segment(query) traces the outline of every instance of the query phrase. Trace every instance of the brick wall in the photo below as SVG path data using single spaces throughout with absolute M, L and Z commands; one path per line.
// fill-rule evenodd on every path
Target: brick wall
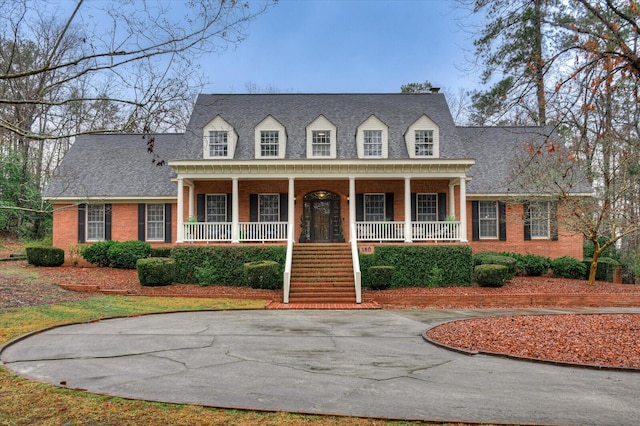
M 524 241 L 522 204 L 511 204 L 507 205 L 507 241 L 489 240 L 471 241 L 472 231 L 472 219 L 471 202 L 467 201 L 467 235 L 470 245 L 474 251 L 511 251 L 536 254 L 554 258 L 567 255 L 582 259 L 582 235 L 571 235 L 564 231 L 560 222 L 559 241 L 552 241 L 547 239 Z M 341 198 L 340 214 L 343 219 L 343 234 L 348 237 L 349 233 L 349 182 L 345 179 L 340 180 L 295 180 L 295 194 L 296 198 L 294 224 L 296 242 L 300 235 L 300 218 L 303 213 L 303 200 L 305 195 L 315 191 L 322 190 L 333 192 Z M 55 246 L 67 250 L 72 245 L 77 244 L 77 207 L 69 204 L 56 204 L 53 219 L 53 241 Z M 119 241 L 138 239 L 137 203 L 112 203 L 112 238 Z M 249 193 L 288 193 L 288 180 L 281 180 L 244 180 L 239 182 L 239 221 L 249 222 Z M 356 180 L 356 193 L 394 193 L 394 220 L 399 221 L 404 220 L 404 180 Z M 195 187 L 195 194 L 232 193 L 232 181 L 197 181 Z M 446 192 L 449 197 L 448 181 L 423 181 L 413 180 L 411 184 L 411 192 L 436 193 Z M 172 239 L 177 237 L 177 204 L 173 204 L 172 213 Z M 188 220 L 188 188 L 184 189 L 184 221 Z M 455 188 L 455 216 L 459 219 L 459 187 Z M 452 215 L 447 201 L 447 216 Z M 165 245 L 153 241 L 152 245 Z

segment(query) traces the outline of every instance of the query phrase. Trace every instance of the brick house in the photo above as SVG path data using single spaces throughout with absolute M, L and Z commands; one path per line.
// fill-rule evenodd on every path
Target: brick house
M 567 255 L 582 258 L 582 236 L 565 232 L 557 214 L 557 204 L 551 200 L 511 202 L 507 187 L 515 156 L 523 150 L 523 143 L 557 137 L 549 127 L 456 127 L 443 94 L 434 91 L 422 94 L 329 94 L 199 95 L 186 131 L 180 134 L 107 134 L 79 136 L 63 160 L 45 195 L 54 205 L 53 245 L 67 250 L 73 244 L 109 239 L 120 240 L 141 239 L 155 245 L 194 244 L 275 243 L 299 246 L 316 243 L 350 243 L 361 250 L 376 244 L 470 244 L 474 251 L 512 251 L 556 257 Z M 147 141 L 154 140 L 154 155 L 147 153 Z M 167 162 L 160 167 L 152 162 L 153 157 Z

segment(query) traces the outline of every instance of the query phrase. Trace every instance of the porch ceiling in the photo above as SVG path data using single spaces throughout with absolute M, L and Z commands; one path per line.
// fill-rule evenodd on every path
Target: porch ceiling
M 474 159 L 404 159 L 402 160 L 254 160 L 240 161 L 184 160 L 169 161 L 169 165 L 175 170 L 179 177 L 191 179 L 232 178 L 321 178 L 325 179 L 338 178 L 404 178 L 408 177 L 425 178 L 455 178 L 466 175 L 467 170 L 476 163 Z

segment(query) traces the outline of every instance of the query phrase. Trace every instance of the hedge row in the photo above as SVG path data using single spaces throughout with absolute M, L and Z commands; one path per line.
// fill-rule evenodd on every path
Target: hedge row
M 368 288 L 372 287 L 372 281 L 368 270 L 374 266 L 393 266 L 393 273 L 391 287 L 395 288 L 412 287 L 431 287 L 468 286 L 472 285 L 472 252 L 470 247 L 466 246 L 376 246 L 373 254 L 363 254 L 359 255 L 363 287 Z
M 55 267 L 60 266 L 64 263 L 64 250 L 57 248 L 46 246 L 29 246 L 25 249 L 28 263 L 35 266 Z
M 196 283 L 202 285 L 248 285 L 244 270 L 245 263 L 269 260 L 279 263 L 279 274 L 282 275 L 286 258 L 286 246 L 270 246 L 258 247 L 254 246 L 238 247 L 185 246 L 183 247 L 174 247 L 171 251 L 171 257 L 175 262 L 175 283 Z

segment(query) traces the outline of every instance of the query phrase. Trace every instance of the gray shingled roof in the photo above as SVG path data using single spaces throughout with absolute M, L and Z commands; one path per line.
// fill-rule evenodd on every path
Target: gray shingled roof
M 306 127 L 322 114 L 337 127 L 337 157 L 341 159 L 357 159 L 355 134 L 358 126 L 373 114 L 389 127 L 389 158 L 397 159 L 408 158 L 404 135 L 409 126 L 424 114 L 440 126 L 440 158 L 468 158 L 464 147 L 455 130 L 455 126 L 444 95 L 439 93 L 418 94 L 228 94 L 199 95 L 185 135 L 191 150 L 192 158 L 202 158 L 202 128 L 218 114 L 239 133 L 235 159 L 254 159 L 254 128 L 269 114 L 285 126 L 288 137 L 286 159 L 306 159 Z
M 476 160 L 476 164 L 469 169 L 468 174 L 472 179 L 467 188 L 468 194 L 508 194 L 508 186 L 514 175 L 514 168 L 517 158 L 525 154 L 524 144 L 531 142 L 542 142 L 548 138 L 560 140 L 553 127 L 549 126 L 526 126 L 518 127 L 506 126 L 504 127 L 458 127 L 457 129 L 465 144 L 471 157 Z M 585 182 L 572 190 L 583 193 L 591 192 L 591 187 Z
M 177 191 L 176 185 L 170 181 L 176 175 L 169 165 L 157 166 L 152 163 L 154 156 L 147 152 L 147 144 L 140 134 L 96 134 L 79 136 L 66 155 L 53 177 L 45 194 L 47 198 L 66 197 L 176 197 Z M 151 134 L 155 139 L 154 152 L 158 158 L 167 161 L 174 158 L 182 158 L 185 154 L 185 144 L 182 134 Z
M 522 152 L 522 144 L 533 139 L 541 140 L 554 133 L 551 127 L 455 127 L 443 94 L 276 94 L 254 95 L 199 95 L 185 134 L 155 134 L 155 154 L 164 161 L 202 159 L 202 128 L 218 115 L 234 127 L 239 136 L 235 160 L 254 160 L 254 127 L 270 114 L 285 126 L 288 137 L 286 159 L 301 160 L 306 158 L 306 127 L 321 114 L 337 126 L 337 155 L 339 159 L 357 159 L 355 136 L 357 127 L 373 114 L 389 126 L 389 159 L 408 158 L 404 135 L 409 126 L 425 114 L 440 126 L 440 157 L 447 159 L 475 158 L 476 164 L 468 172 L 473 179 L 467 187 L 468 194 L 505 194 L 511 176 L 515 156 Z M 45 194 L 46 198 L 69 197 L 79 198 L 94 197 L 176 197 L 176 187 L 170 180 L 176 175 L 168 165 L 159 167 L 151 163 L 153 158 L 147 151 L 146 141 L 138 134 L 102 134 L 79 136 L 66 155 Z M 589 192 L 590 188 L 585 185 L 581 192 Z

